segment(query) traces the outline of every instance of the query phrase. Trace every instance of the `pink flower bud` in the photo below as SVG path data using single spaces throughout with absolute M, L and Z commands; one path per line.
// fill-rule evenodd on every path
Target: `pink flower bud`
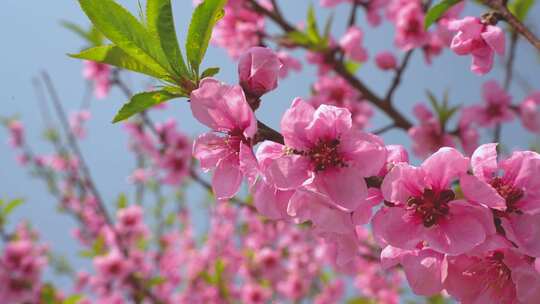
M 271 49 L 262 47 L 253 47 L 241 56 L 238 68 L 240 83 L 247 96 L 259 97 L 270 91 L 274 90 L 277 87 L 279 74 L 282 64 L 278 57 Z
M 340 46 L 343 50 L 346 56 L 355 61 L 359 62 L 363 62 L 367 60 L 368 56 L 367 52 L 362 45 L 363 36 L 363 32 L 357 27 L 350 27 L 346 33 L 341 39 L 339 43 Z
M 522 122 L 523 126 L 531 132 L 540 133 L 540 112 L 539 108 L 540 102 L 540 92 L 535 92 L 529 96 L 520 104 L 519 109 Z
M 382 70 L 389 70 L 396 69 L 397 65 L 397 61 L 394 55 L 390 52 L 382 52 L 378 54 L 377 54 L 375 58 L 376 63 L 378 67 Z

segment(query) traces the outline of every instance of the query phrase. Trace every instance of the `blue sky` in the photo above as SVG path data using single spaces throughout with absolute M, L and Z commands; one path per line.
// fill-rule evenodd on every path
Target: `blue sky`
M 83 25 L 89 24 L 76 1 L 34 1 L 4 0 L 0 12 L 0 23 L 3 45 L 0 49 L 0 57 L 3 61 L 0 71 L 0 99 L 2 103 L 1 116 L 20 115 L 27 129 L 27 138 L 34 150 L 43 153 L 53 152 L 42 139 L 41 132 L 43 125 L 38 109 L 37 99 L 32 86 L 32 79 L 45 69 L 50 74 L 67 109 L 77 109 L 84 95 L 84 82 L 81 76 L 82 63 L 65 55 L 77 51 L 85 44 L 79 38 L 60 26 L 59 21 L 66 20 Z M 28 173 L 15 163 L 15 155 L 7 145 L 6 134 L 3 129 L 0 133 L 0 198 L 24 197 L 27 202 L 14 216 L 14 220 L 29 218 L 45 240 L 51 242 L 53 251 L 64 252 L 78 266 L 86 263 L 77 257 L 77 245 L 70 236 L 70 230 L 74 223 L 64 215 L 56 214 L 55 202 L 47 193 L 45 186 L 35 179 L 30 179 Z M 81 145 L 101 192 L 112 205 L 119 192 L 133 193 L 126 178 L 135 165 L 133 157 L 126 152 L 126 135 L 121 126 L 109 123 L 115 113 L 125 101 L 121 93 L 115 89 L 107 100 L 92 101 L 92 119 L 88 125 L 89 136 Z M 403 84 L 396 93 L 395 103 L 413 120 L 410 109 L 417 102 L 426 100 L 425 93 L 427 88 L 440 97 L 445 89 L 450 90 L 450 101 L 455 104 L 470 104 L 481 100 L 480 85 L 488 79 L 503 80 L 503 72 L 500 64 L 488 75 L 480 78 L 469 71 L 470 57 L 458 57 L 448 50 L 430 66 L 425 65 L 421 53 L 414 54 L 410 67 L 405 74 Z M 280 84 L 278 90 L 266 95 L 258 117 L 278 129 L 280 116 L 295 96 L 309 96 L 309 83 L 314 81 L 315 68 L 305 65 L 302 73 L 294 74 Z M 172 117 L 184 131 L 192 135 L 201 133 L 206 129 L 192 118 L 185 100 L 174 100 L 167 110 L 154 114 L 154 121 Z M 522 40 L 519 45 L 516 67 L 520 75 L 534 85 L 538 85 L 539 58 L 532 47 Z M 229 59 L 224 51 L 211 46 L 204 64 L 206 67 L 219 66 L 223 69 L 217 78 L 233 84 L 237 81 L 235 64 Z M 378 51 L 392 49 L 393 30 L 386 25 L 374 30 L 366 30 L 365 45 L 372 59 Z M 391 74 L 378 71 L 370 61 L 358 70 L 358 76 L 378 93 L 383 94 L 390 83 Z M 533 138 L 515 122 L 504 128 L 503 141 L 509 148 L 526 148 Z M 192 9 L 191 0 L 173 0 L 175 17 L 180 38 L 183 42 Z M 288 19 L 296 23 L 302 21 L 310 1 L 281 1 Z M 347 17 L 346 6 L 340 6 L 336 11 L 334 34 L 338 37 L 344 30 L 344 21 Z M 409 147 L 406 135 L 400 131 L 391 131 L 384 135 L 385 143 L 404 144 Z M 515 101 L 521 101 L 526 94 L 519 85 L 513 85 L 511 91 Z M 145 80 L 138 77 L 128 77 L 130 83 L 134 89 L 142 90 Z M 372 121 L 373 129 L 386 125 L 387 119 L 378 113 Z M 196 207 L 201 198 L 201 191 L 190 191 L 191 204 Z M 137 0 L 124 0 L 120 2 L 136 13 Z M 470 3 L 466 13 L 479 15 L 481 10 Z M 530 14 L 535 17 L 540 16 L 540 9 L 538 4 Z M 367 29 L 364 16 L 360 14 L 359 23 L 362 28 Z M 540 28 L 540 21 L 530 19 L 535 29 Z M 293 52 L 299 59 L 302 52 Z M 320 12 L 319 17 L 327 16 Z

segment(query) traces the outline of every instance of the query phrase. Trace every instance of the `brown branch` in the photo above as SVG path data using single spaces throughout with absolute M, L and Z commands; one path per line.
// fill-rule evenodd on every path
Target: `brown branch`
M 354 2 L 352 5 L 351 11 L 349 16 L 348 23 L 347 23 L 349 28 L 355 24 L 356 22 L 356 20 L 357 10 L 360 4 L 358 2 Z
M 501 0 L 484 0 L 485 4 L 499 13 L 502 18 L 509 24 L 513 27 L 513 29 L 521 34 L 525 38 L 540 52 L 540 41 L 536 35 L 531 31 L 518 19 L 513 15 L 507 7 L 505 1 Z
M 282 134 L 263 123 L 259 121 L 258 122 L 258 130 L 256 135 L 254 141 L 255 144 L 261 142 L 265 140 L 269 140 L 277 143 L 284 144 L 284 139 L 282 135 Z
M 333 68 L 335 72 L 343 78 L 352 86 L 361 93 L 363 97 L 394 120 L 395 126 L 404 130 L 408 130 L 412 125 L 406 117 L 393 107 L 390 101 L 381 98 L 372 91 L 359 79 L 348 71 L 342 62 L 335 58 L 332 50 L 323 50 L 325 57 L 327 57 L 328 63 Z M 248 0 L 253 10 L 258 13 L 268 16 L 272 20 L 286 33 L 294 32 L 298 30 L 295 27 L 275 13 L 266 9 L 254 0 Z M 298 45 L 299 47 L 308 48 L 306 45 Z
M 372 131 L 369 132 L 372 133 L 376 135 L 379 135 L 384 133 L 396 127 L 395 126 L 393 123 L 388 125 Z
M 392 100 L 394 94 L 401 82 L 402 77 L 403 73 L 407 66 L 413 53 L 414 49 L 413 50 L 409 50 L 404 57 L 401 64 L 397 69 L 392 83 L 386 94 L 385 100 L 389 102 Z

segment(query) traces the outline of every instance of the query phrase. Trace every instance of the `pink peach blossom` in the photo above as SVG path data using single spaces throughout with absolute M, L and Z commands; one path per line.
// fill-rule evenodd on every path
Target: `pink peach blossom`
M 423 242 L 435 251 L 450 254 L 461 254 L 481 243 L 489 236 L 495 233 L 492 216 L 488 209 L 482 206 L 476 206 L 465 200 L 457 199 L 450 185 L 467 172 L 469 161 L 454 148 L 442 148 L 431 156 L 419 167 L 414 167 L 407 164 L 396 164 L 384 179 L 381 188 L 387 206 L 378 211 L 372 222 L 374 234 L 389 245 L 403 249 L 415 249 L 418 244 Z
M 215 169 L 212 183 L 215 194 L 220 199 L 230 198 L 237 192 L 242 181 L 243 175 L 241 168 L 245 162 L 252 162 L 256 161 L 251 148 L 250 140 L 255 134 L 257 130 L 257 123 L 253 112 L 248 104 L 240 86 L 227 86 L 212 78 L 206 78 L 201 83 L 199 88 L 191 93 L 191 107 L 193 115 L 202 123 L 213 129 L 214 132 L 204 133 L 195 140 L 193 154 L 201 163 L 201 167 L 205 170 Z M 218 132 L 224 135 L 218 135 Z
M 9 144 L 14 148 L 19 148 L 23 145 L 24 141 L 24 127 L 21 121 L 17 120 L 12 120 L 8 122 L 7 127 L 9 131 L 10 136 L 9 139 Z
M 540 133 L 540 111 L 539 107 L 540 103 L 540 91 L 531 94 L 520 104 L 519 109 L 520 116 L 523 126 L 530 131 L 536 133 Z
M 264 47 L 254 47 L 251 48 L 241 56 L 238 64 L 239 82 L 247 96 L 249 96 L 257 98 L 273 90 L 277 87 L 279 74 L 282 64 L 276 53 L 274 53 L 271 49 Z
M 318 107 L 323 104 L 336 106 L 345 108 L 351 112 L 352 117 L 355 127 L 363 129 L 368 126 L 370 120 L 373 115 L 373 111 L 370 105 L 365 101 L 357 90 L 351 87 L 349 83 L 339 76 L 335 76 L 323 75 L 325 76 L 320 76 L 313 86 L 313 96 L 308 100 L 314 107 Z
M 363 33 L 360 28 L 354 26 L 349 28 L 345 34 L 339 42 L 340 47 L 342 48 L 345 55 L 352 60 L 358 62 L 363 62 L 367 60 L 368 56 L 366 49 L 362 46 L 363 40 Z
M 473 58 L 472 60 L 471 71 L 479 75 L 487 74 L 492 69 L 494 54 L 498 54 L 499 56 L 503 56 L 505 52 L 505 35 L 502 29 L 496 26 L 485 24 L 477 17 L 467 17 L 457 20 L 453 20 L 448 23 L 448 28 L 453 31 L 457 32 L 453 38 L 450 47 L 456 54 L 461 56 L 471 54 Z
M 376 55 L 375 60 L 378 67 L 382 70 L 391 70 L 396 69 L 397 65 L 397 61 L 395 56 L 390 52 L 386 51 L 387 52 L 382 52 Z
M 424 15 L 422 5 L 420 2 L 414 1 L 409 1 L 402 7 L 400 7 L 395 18 L 396 33 L 395 42 L 396 46 L 401 49 L 406 51 L 423 46 L 429 37 L 424 29 Z
M 109 65 L 104 64 L 91 61 L 84 61 L 84 65 L 83 76 L 94 83 L 94 91 L 96 98 L 101 99 L 106 98 L 110 90 L 111 85 L 110 80 L 111 69 Z
M 537 303 L 540 299 L 540 274 L 535 270 L 533 261 L 528 257 L 522 255 L 509 248 L 512 244 L 499 241 L 485 251 L 478 251 L 471 254 L 465 254 L 453 257 L 448 257 L 448 275 L 444 284 L 446 291 L 459 301 L 465 303 Z
M 285 78 L 289 75 L 289 71 L 294 71 L 299 72 L 302 70 L 302 66 L 301 62 L 289 54 L 288 52 L 284 51 L 278 51 L 277 55 L 282 64 L 282 66 L 279 73 L 279 77 L 281 78 Z
M 440 293 L 443 288 L 443 283 L 446 277 L 447 269 L 447 263 L 445 255 L 428 248 L 422 248 L 411 250 L 405 250 L 398 248 L 389 245 L 385 247 L 381 253 L 381 263 L 382 267 L 387 268 L 401 263 L 410 287 L 415 294 L 425 296 L 432 296 Z
M 294 189 L 303 185 L 329 198 L 335 206 L 347 210 L 355 210 L 358 206 L 367 196 L 367 187 L 363 178 L 377 174 L 384 163 L 386 152 L 382 143 L 378 137 L 353 129 L 352 124 L 351 113 L 346 109 L 325 105 L 321 105 L 316 109 L 302 100 L 297 98 L 283 116 L 281 125 L 286 147 L 283 156 L 272 163 L 268 169 L 272 180 L 276 187 L 283 190 Z
M 442 147 L 453 147 L 455 146 L 453 138 L 443 130 L 443 129 L 438 118 L 434 116 L 428 108 L 424 104 L 420 103 L 414 107 L 414 114 L 420 122 L 419 126 L 414 126 L 407 131 L 413 143 L 413 152 L 420 157 L 426 157 L 437 150 Z
M 483 93 L 484 105 L 475 105 L 470 107 L 473 116 L 475 120 L 480 126 L 489 127 L 493 126 L 497 123 L 503 123 L 511 121 L 514 119 L 514 114 L 511 109 L 511 96 L 495 81 L 488 81 L 482 86 Z
M 479 147 L 471 157 L 471 164 L 473 175 L 464 175 L 461 179 L 462 190 L 464 195 L 468 200 L 494 209 L 495 216 L 501 225 L 497 228 L 504 230 L 506 237 L 516 245 L 518 251 L 533 257 L 540 257 L 540 183 L 536 177 L 537 173 L 540 172 L 540 154 L 529 151 L 516 151 L 507 159 L 497 163 L 497 157 L 496 144 L 486 144 Z

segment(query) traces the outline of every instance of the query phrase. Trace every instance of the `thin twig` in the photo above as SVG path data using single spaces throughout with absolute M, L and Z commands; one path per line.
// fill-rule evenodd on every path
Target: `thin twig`
M 359 4 L 360 3 L 354 2 L 352 5 L 351 10 L 348 21 L 348 23 L 347 23 L 349 28 L 353 26 L 356 22 L 357 8 L 358 10 Z
M 385 99 L 387 102 L 391 102 L 393 95 L 397 89 L 401 82 L 402 76 L 408 64 L 413 53 L 414 49 L 413 50 L 409 50 L 405 55 L 400 65 L 397 69 L 394 78 L 390 87 L 387 92 Z
M 373 92 L 361 81 L 347 70 L 344 64 L 337 58 L 331 54 L 332 50 L 324 50 L 323 53 L 327 59 L 327 64 L 331 66 L 335 72 L 347 81 L 352 86 L 361 93 L 363 97 L 394 120 L 396 127 L 407 131 L 412 125 L 407 118 L 394 108 L 390 102 L 379 97 Z M 295 27 L 280 16 L 273 12 L 268 10 L 262 6 L 255 0 L 249 0 L 249 2 L 254 11 L 259 13 L 265 15 L 273 21 L 286 33 L 294 32 L 298 31 Z M 297 45 L 301 48 L 308 48 L 304 45 Z
M 84 173 L 85 182 L 97 201 L 97 205 L 107 224 L 112 227 L 112 220 L 104 204 L 102 197 L 96 187 L 89 169 L 76 139 L 70 128 L 67 116 L 60 101 L 59 96 L 57 93 L 47 72 L 43 71 L 42 75 L 45 85 L 48 91 L 61 124 L 63 130 L 68 141 L 68 144 L 75 154 L 79 162 L 83 175 Z
M 513 15 L 507 7 L 505 1 L 501 0 L 485 0 L 484 3 L 499 13 L 504 20 L 513 27 L 515 31 L 516 31 L 524 37 L 540 52 L 540 41 L 536 35 L 531 31 L 518 19 Z
M 512 30 L 511 37 L 509 56 L 506 62 L 504 84 L 503 84 L 505 91 L 509 91 L 513 78 L 513 67 L 515 60 L 515 56 L 517 47 L 518 37 L 519 39 L 518 33 L 514 30 Z M 499 143 L 501 139 L 502 131 L 502 124 L 498 122 L 495 126 L 494 133 L 493 142 Z
M 396 127 L 395 126 L 393 123 L 388 125 L 372 131 L 369 132 L 372 133 L 376 135 L 379 135 L 384 133 Z

